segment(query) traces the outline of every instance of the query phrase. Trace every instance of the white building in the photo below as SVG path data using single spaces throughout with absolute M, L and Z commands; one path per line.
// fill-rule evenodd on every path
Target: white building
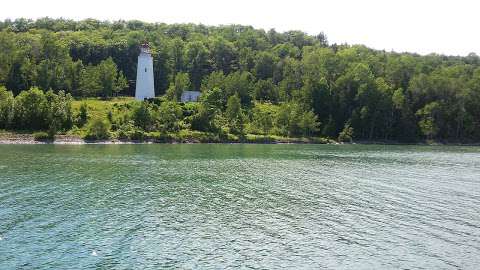
M 202 92 L 196 91 L 183 91 L 181 98 L 181 102 L 194 102 L 198 101 L 199 97 L 201 93 Z
M 151 55 L 150 49 L 148 44 L 144 43 L 141 47 L 141 51 L 138 57 L 137 73 L 136 86 L 135 98 L 142 101 L 146 99 L 155 97 L 154 87 L 153 66 L 153 59 Z

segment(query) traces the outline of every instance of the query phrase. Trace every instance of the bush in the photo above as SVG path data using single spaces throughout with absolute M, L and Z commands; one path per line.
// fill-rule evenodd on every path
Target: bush
M 147 133 L 140 129 L 134 128 L 136 129 L 128 130 L 130 131 L 119 130 L 117 138 L 121 140 L 127 140 L 140 141 L 144 141 L 147 137 L 148 139 Z
M 152 138 L 158 143 L 166 143 L 173 142 L 175 141 L 175 137 L 171 134 L 160 132 L 155 132 L 154 134 L 150 133 Z
M 275 139 L 271 136 L 255 135 L 251 134 L 247 134 L 246 137 L 246 142 L 251 143 L 271 143 L 275 142 Z
M 139 106 L 134 109 L 132 114 L 132 118 L 136 126 L 141 128 L 144 130 L 148 131 L 152 129 L 154 124 L 154 119 L 152 107 L 148 102 L 141 102 Z
M 192 129 L 200 131 L 214 132 L 218 132 L 219 130 L 215 122 L 215 119 L 218 111 L 214 108 L 208 107 L 202 104 L 200 104 L 197 108 L 197 110 L 191 118 L 191 125 Z
M 137 140 L 141 141 L 145 139 L 145 132 L 134 125 L 133 121 L 129 121 L 121 125 L 118 129 L 118 138 L 120 139 L 124 139 Z
M 207 143 L 220 142 L 220 139 L 218 135 L 213 133 L 197 131 L 183 130 L 181 130 L 178 134 L 179 139 L 183 142 L 196 142 Z
M 146 136 L 144 131 L 140 130 L 136 129 L 138 130 L 134 130 L 130 135 L 130 139 L 132 140 L 141 141 L 145 140 Z
M 33 136 L 35 141 L 41 141 L 52 140 L 54 139 L 54 135 L 50 133 L 44 132 L 36 132 L 32 134 L 34 135 Z
M 339 133 L 338 140 L 340 142 L 352 142 L 353 135 L 354 131 L 352 127 L 351 127 L 349 122 L 348 121 L 345 125 L 343 130 Z
M 316 137 L 312 137 L 311 139 L 311 143 L 320 144 L 324 144 L 335 143 L 335 141 L 333 140 L 327 139 L 329 138 Z
M 226 136 L 225 140 L 227 141 L 225 142 L 239 142 L 241 141 L 239 137 L 240 136 L 238 136 L 234 134 L 228 133 Z
M 320 124 L 318 121 L 318 117 L 311 111 L 305 110 L 299 103 L 293 102 L 282 104 L 279 108 L 275 118 L 276 134 L 284 136 L 311 136 L 317 131 Z
M 159 116 L 158 123 L 159 121 L 161 131 L 166 132 L 179 131 L 179 123 L 182 118 L 183 112 L 181 107 L 178 103 L 174 102 L 163 102 L 159 108 Z
M 110 128 L 110 123 L 105 120 L 103 120 L 99 118 L 95 118 L 89 122 L 87 129 L 87 134 L 85 135 L 85 139 L 95 140 L 108 139 L 110 136 L 109 130 Z
M 14 106 L 14 120 L 12 123 L 16 129 L 37 130 L 42 130 L 49 129 L 51 133 L 55 133 L 60 130 L 67 130 L 71 128 L 73 123 L 72 118 L 72 98 L 70 94 L 67 94 L 63 91 L 59 91 L 57 95 L 51 90 L 45 93 L 41 90 L 37 88 L 32 88 L 27 91 L 23 91 L 15 97 Z M 0 109 L 4 112 L 5 103 Z M 7 101 L 11 100 L 7 97 Z

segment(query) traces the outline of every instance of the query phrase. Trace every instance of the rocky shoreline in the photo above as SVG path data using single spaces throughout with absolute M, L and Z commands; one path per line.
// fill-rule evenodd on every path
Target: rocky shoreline
M 65 135 L 59 135 L 55 137 L 55 140 L 35 140 L 33 134 L 0 134 L 0 144 L 84 144 L 85 142 L 84 140 L 78 137 Z
M 75 135 L 56 135 L 54 140 L 36 140 L 33 134 L 25 133 L 12 133 L 8 132 L 4 133 L 0 132 L 0 145 L 11 145 L 15 144 L 20 145 L 47 144 L 70 145 L 97 144 L 174 144 L 181 143 L 185 144 L 208 143 L 243 143 L 237 141 L 213 142 L 205 142 L 193 139 L 180 141 L 176 140 L 166 141 L 161 141 L 152 139 L 138 140 L 122 140 L 118 139 L 98 140 L 87 140 Z M 265 144 L 361 144 L 366 145 L 370 144 L 385 145 L 446 145 L 469 146 L 480 146 L 480 143 L 469 143 L 447 142 L 427 142 L 405 143 L 394 141 L 357 141 L 350 143 L 342 143 L 331 140 L 327 142 L 320 142 L 312 140 L 297 138 L 291 138 L 287 140 L 280 140 L 260 142 L 242 142 L 244 143 Z
M 210 141 L 202 141 L 194 139 L 174 140 L 163 141 L 154 139 L 136 140 L 122 140 L 118 139 L 96 140 L 90 140 L 84 139 L 78 136 L 70 135 L 56 135 L 54 140 L 43 139 L 41 140 L 36 140 L 33 134 L 21 133 L 0 133 L 0 144 L 17 144 L 21 145 L 36 144 L 58 144 L 69 145 L 92 144 L 173 144 L 182 143 L 186 144 L 205 143 L 242 143 L 238 141 Z M 312 140 L 298 139 L 289 139 L 287 140 L 280 140 L 260 142 L 245 142 L 245 143 L 268 144 L 290 144 L 294 143 L 301 144 L 334 144 L 337 142 L 331 141 L 327 143 L 323 142 L 321 143 Z

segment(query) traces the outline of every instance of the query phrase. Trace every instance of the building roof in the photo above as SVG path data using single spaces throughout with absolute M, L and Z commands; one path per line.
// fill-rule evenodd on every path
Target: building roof
M 202 94 L 200 93 L 202 92 L 198 91 L 184 90 L 183 93 L 190 94 Z

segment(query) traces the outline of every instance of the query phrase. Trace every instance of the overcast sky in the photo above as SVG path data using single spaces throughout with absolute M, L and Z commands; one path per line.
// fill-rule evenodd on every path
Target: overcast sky
M 311 34 L 316 34 L 322 31 L 327 35 L 330 43 L 364 44 L 372 48 L 389 50 L 414 52 L 425 54 L 432 52 L 451 55 L 466 55 L 471 52 L 480 53 L 480 1 L 476 0 L 355 0 L 239 0 L 170 0 L 166 1 L 142 0 L 133 1 L 119 0 L 3 0 L 0 4 L 0 19 L 24 17 L 33 19 L 46 16 L 56 18 L 60 17 L 74 19 L 94 18 L 104 20 L 137 19 L 149 22 L 183 23 L 188 22 L 210 25 L 229 24 L 243 24 L 265 29 L 274 28 L 278 31 L 301 30 Z

